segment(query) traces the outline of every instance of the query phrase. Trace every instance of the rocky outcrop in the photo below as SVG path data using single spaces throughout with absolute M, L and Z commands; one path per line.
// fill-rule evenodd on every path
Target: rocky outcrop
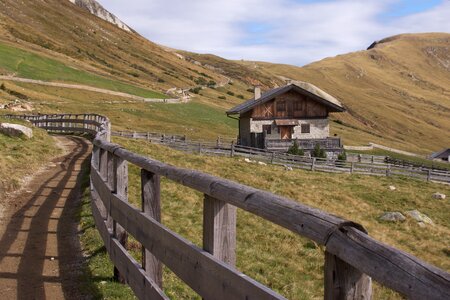
M 399 212 L 387 212 L 380 216 L 380 220 L 391 222 L 398 222 L 405 221 L 406 217 L 401 213 Z
M 28 138 L 32 138 L 33 136 L 33 132 L 31 128 L 22 125 L 7 123 L 0 123 L 0 133 L 13 137 L 19 137 L 24 136 Z
M 69 0 L 69 1 L 78 6 L 88 11 L 92 14 L 106 21 L 111 23 L 124 30 L 132 33 L 132 29 L 118 18 L 107 10 L 95 0 Z

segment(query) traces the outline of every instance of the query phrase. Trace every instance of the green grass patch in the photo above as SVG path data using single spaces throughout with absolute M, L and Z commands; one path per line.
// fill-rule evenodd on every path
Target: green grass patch
M 0 43 L 0 68 L 12 73 L 16 73 L 18 77 L 47 81 L 53 81 L 80 84 L 101 88 L 113 91 L 122 92 L 148 98 L 167 98 L 167 96 L 157 92 L 138 87 L 125 83 L 110 79 L 81 70 L 70 67 L 58 61 L 4 44 Z
M 24 137 L 11 137 L 4 134 L 0 133 L 0 197 L 6 193 L 18 189 L 22 182 L 23 177 L 31 174 L 47 162 L 53 157 L 62 151 L 56 145 L 52 137 L 47 134 L 44 130 L 33 128 L 33 136 L 30 140 Z M 9 123 L 20 124 L 31 128 L 31 124 L 23 121 L 0 118 L 0 123 Z

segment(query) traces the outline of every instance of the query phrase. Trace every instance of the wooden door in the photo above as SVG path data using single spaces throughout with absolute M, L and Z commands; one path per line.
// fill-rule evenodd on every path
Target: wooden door
M 290 126 L 282 126 L 280 127 L 281 139 L 292 139 L 292 127 Z

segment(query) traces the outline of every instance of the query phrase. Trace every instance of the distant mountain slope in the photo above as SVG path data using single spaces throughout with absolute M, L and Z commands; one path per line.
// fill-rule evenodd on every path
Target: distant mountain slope
M 345 114 L 337 114 L 332 117 L 338 120 L 334 127 L 336 132 L 348 141 L 383 139 L 385 143 L 395 143 L 405 148 L 425 151 L 442 148 L 450 144 L 450 34 L 442 33 L 432 33 L 428 34 L 408 34 L 391 37 L 380 41 L 370 50 L 341 55 L 310 64 L 304 67 L 254 62 L 239 62 L 247 67 L 251 66 L 262 73 L 311 82 L 342 100 L 349 111 Z M 360 129 L 361 138 L 355 138 L 353 128 Z M 365 131 L 367 135 L 362 135 Z
M 132 30 L 131 28 L 114 15 L 108 11 L 101 5 L 96 1 L 94 0 L 69 0 L 69 1 L 78 6 L 88 11 L 94 15 L 117 26 L 122 29 L 131 32 Z
M 262 85 L 265 90 L 284 84 L 285 79 L 295 79 L 310 82 L 340 99 L 349 112 L 330 116 L 335 121 L 330 130 L 344 138 L 344 143 L 359 144 L 371 141 L 413 151 L 430 152 L 449 146 L 450 136 L 450 34 L 441 33 L 404 35 L 387 38 L 374 44 L 372 49 L 333 57 L 302 67 L 247 61 L 232 61 L 213 55 L 199 54 L 176 50 L 158 45 L 133 32 L 126 31 L 91 14 L 92 9 L 81 9 L 66 0 L 20 0 L 1 0 L 0 5 L 0 42 L 45 57 L 50 57 L 68 67 L 137 87 L 162 92 L 194 88 L 192 93 L 198 93 L 193 100 L 224 111 L 252 96 L 251 89 L 254 84 Z M 23 70 L 22 62 L 18 61 L 18 66 L 0 66 L 0 74 L 15 75 L 16 70 Z M 33 74 L 46 74 L 46 65 L 36 65 Z M 79 5 L 96 4 L 89 0 L 80 0 Z M 54 73 L 54 81 L 64 81 L 64 77 Z

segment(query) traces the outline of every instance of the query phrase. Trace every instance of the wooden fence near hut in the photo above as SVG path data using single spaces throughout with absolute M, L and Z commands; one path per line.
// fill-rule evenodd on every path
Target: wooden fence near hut
M 162 289 L 162 263 L 166 266 L 204 299 L 285 299 L 281 295 L 239 272 L 234 266 L 236 258 L 236 208 L 242 209 L 283 227 L 301 236 L 308 238 L 325 247 L 324 268 L 324 299 L 370 299 L 372 291 L 371 283 L 372 279 L 412 299 L 450 299 L 450 274 L 424 262 L 413 256 L 371 238 L 362 226 L 280 196 L 197 171 L 178 168 L 131 152 L 118 145 L 110 143 L 110 123 L 106 117 L 87 114 L 83 115 L 17 116 L 22 119 L 27 119 L 39 126 L 58 133 L 96 132 L 91 165 L 91 181 L 92 211 L 96 226 L 120 278 L 129 285 L 139 299 L 168 299 Z M 203 219 L 203 249 L 161 225 L 160 186 L 161 176 L 204 194 Z M 128 164 L 133 164 L 141 169 L 141 208 L 134 207 L 128 201 Z M 126 249 L 127 233 L 131 234 L 142 245 L 143 257 L 142 262 L 136 262 Z M 83 117 L 87 122 L 80 122 Z
M 361 154 L 349 156 L 347 161 L 343 161 L 292 155 L 285 153 L 237 145 L 232 141 L 218 137 L 216 141 L 202 141 L 188 140 L 186 136 L 178 135 L 144 132 L 138 132 L 124 131 L 116 132 L 112 131 L 112 136 L 116 136 L 135 139 L 141 139 L 153 143 L 162 144 L 178 150 L 190 153 L 195 153 L 220 156 L 241 156 L 271 164 L 281 165 L 287 167 L 314 171 L 381 176 L 404 176 L 427 181 L 450 183 L 450 171 L 422 166 L 408 165 L 401 163 L 385 163 L 386 156 L 367 155 Z

